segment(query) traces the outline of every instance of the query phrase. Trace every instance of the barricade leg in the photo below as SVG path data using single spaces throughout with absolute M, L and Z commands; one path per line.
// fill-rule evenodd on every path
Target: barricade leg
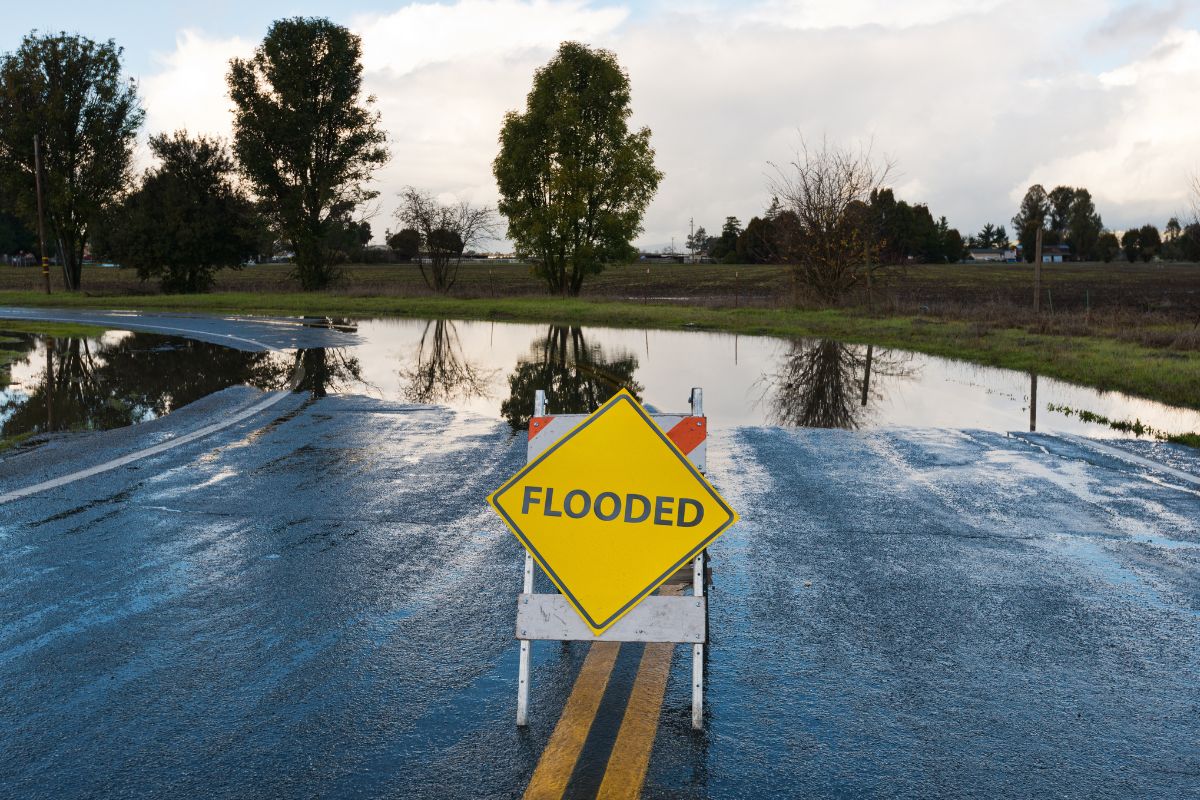
M 692 684 L 692 728 L 700 731 L 703 727 L 704 668 L 703 664 L 704 644 L 693 644 Z M 693 584 L 695 597 L 704 597 L 705 563 L 705 554 L 702 550 L 695 558 L 693 566 L 694 574 Z
M 530 640 L 522 640 L 520 646 L 520 653 L 518 683 L 517 714 L 517 726 L 524 726 L 528 725 L 528 707 L 530 676 L 531 644 Z M 533 592 L 533 559 L 526 551 L 524 567 L 523 593 L 527 595 Z

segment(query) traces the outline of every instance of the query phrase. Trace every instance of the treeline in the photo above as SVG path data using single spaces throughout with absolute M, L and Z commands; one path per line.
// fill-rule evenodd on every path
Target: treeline
M 120 47 L 71 34 L 27 35 L 15 51 L 0 56 L 0 250 L 33 250 L 38 220 L 34 144 L 40 149 L 47 250 L 57 256 L 67 289 L 79 290 L 85 251 L 136 268 L 143 280 L 157 279 L 166 291 L 200 291 L 213 286 L 214 274 L 286 250 L 301 289 L 322 289 L 338 278 L 338 263 L 365 257 L 372 229 L 359 215 L 379 193 L 369 186 L 375 171 L 391 159 L 380 115 L 363 89 L 361 40 L 328 19 L 298 17 L 275 21 L 251 57 L 231 59 L 225 78 L 234 113 L 231 142 L 180 131 L 157 132 L 148 139 L 156 165 L 134 176 L 133 147 L 145 117 L 134 81 L 122 77 Z M 509 111 L 499 123 L 498 151 L 491 167 L 501 199 L 496 209 L 438 200 L 430 192 L 407 186 L 386 241 L 399 257 L 414 259 L 431 289 L 445 292 L 454 287 L 461 258 L 479 241 L 500 236 L 497 213 L 505 218 L 504 234 L 553 294 L 578 295 L 585 281 L 611 264 L 632 260 L 645 212 L 661 181 L 649 129 L 630 130 L 630 78 L 611 52 L 565 41 L 551 60 L 535 71 L 523 110 Z M 1008 247 L 1008 231 L 992 224 L 968 240 L 925 205 L 898 199 L 888 186 L 891 165 L 874 160 L 869 149 L 802 143 L 793 160 L 768 181 L 772 204 L 746 224 L 727 216 L 717 236 L 698 228 L 687 241 L 692 253 L 725 262 L 786 264 L 812 296 L 831 302 L 860 287 L 871 293 L 875 271 L 910 262 L 945 263 L 964 259 L 968 245 Z M 1200 221 L 1170 224 L 1163 236 L 1152 225 L 1126 232 L 1120 241 L 1105 228 L 1087 189 L 1061 186 L 1050 192 L 1031 186 L 1012 222 L 1025 257 L 1031 260 L 1039 230 L 1045 245 L 1063 244 L 1077 259 L 1199 257 Z
M 148 142 L 158 164 L 137 177 L 132 172 L 134 142 L 145 117 L 135 81 L 122 77 L 120 46 L 72 34 L 26 35 L 17 49 L 0 60 L 0 229 L 10 247 L 30 250 L 38 219 L 38 178 L 43 188 L 46 249 L 61 266 L 67 289 L 79 290 L 85 252 L 135 268 L 143 279 L 158 278 L 166 291 L 197 291 L 211 287 L 216 269 L 237 267 L 285 248 L 294 252 L 296 275 L 305 289 L 322 288 L 335 277 L 331 265 L 362 249 L 370 238 L 370 226 L 353 215 L 378 193 L 365 188 L 372 171 L 388 159 L 378 115 L 361 92 L 361 47 L 357 36 L 327 20 L 298 18 L 276 22 L 252 58 L 231 60 L 227 80 L 235 111 L 233 143 L 179 131 L 154 134 Z M 41 176 L 35 174 L 34 142 L 41 155 Z
M 1200 214 L 1193 213 L 1193 220 L 1183 225 L 1175 215 L 1167 223 L 1163 233 L 1153 224 L 1128 229 L 1118 237 L 1117 233 L 1106 228 L 1087 188 L 1059 186 L 1048 192 L 1038 183 L 1028 190 L 1012 223 L 1017 231 L 1024 260 L 1033 261 L 1037 232 L 1041 228 L 1043 245 L 1064 245 L 1069 249 L 1068 260 L 1113 262 L 1123 257 L 1131 262 L 1159 259 L 1177 261 L 1200 261 Z
M 338 278 L 337 263 L 366 253 L 370 225 L 355 215 L 379 194 L 368 186 L 374 172 L 391 158 L 374 98 L 363 94 L 361 39 L 328 19 L 297 17 L 275 21 L 251 57 L 230 60 L 226 80 L 234 112 L 232 141 L 161 131 L 149 138 L 157 164 L 136 177 L 131 170 L 134 141 L 145 117 L 134 81 L 121 77 L 121 47 L 71 34 L 26 35 L 17 50 L 0 57 L 0 226 L 0 245 L 20 252 L 33 248 L 30 234 L 39 219 L 35 150 L 41 149 L 48 251 L 56 253 L 67 289 L 79 290 L 85 252 L 135 267 L 143 279 L 158 278 L 166 291 L 200 291 L 212 286 L 217 269 L 239 267 L 284 248 L 303 290 L 322 289 Z M 500 147 L 492 168 L 502 198 L 498 209 L 438 201 L 430 192 L 406 187 L 396 216 L 401 228 L 386 239 L 400 257 L 414 259 L 432 290 L 452 289 L 462 257 L 476 241 L 497 237 L 496 210 L 507 219 L 507 236 L 552 292 L 576 296 L 586 278 L 611 263 L 631 260 L 646 208 L 663 176 L 655 166 L 649 129 L 629 130 L 630 79 L 611 52 L 565 41 L 551 60 L 535 72 L 524 112 L 510 111 L 500 123 Z
M 874 188 L 865 201 L 856 199 L 846 205 L 845 213 L 857 229 L 867 258 L 882 264 L 895 265 L 913 262 L 934 263 L 956 262 L 966 257 L 967 245 L 957 229 L 950 227 L 944 215 L 935 220 L 926 205 L 896 199 L 891 188 Z M 710 237 L 702 225 L 687 237 L 687 246 L 691 254 L 724 263 L 767 264 L 788 262 L 805 233 L 805 226 L 795 211 L 785 208 L 775 196 L 763 215 L 752 217 L 743 229 L 737 217 L 726 217 L 720 236 Z

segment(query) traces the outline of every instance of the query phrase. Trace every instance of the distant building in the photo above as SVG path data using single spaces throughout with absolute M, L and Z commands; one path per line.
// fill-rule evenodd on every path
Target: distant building
M 1061 263 L 1067 260 L 1070 256 L 1070 248 L 1066 245 L 1044 245 L 1042 252 L 1042 263 Z
M 997 262 L 1015 262 L 1018 258 L 1018 254 L 1016 248 L 969 248 L 969 257 L 974 261 Z
M 1042 263 L 1061 263 L 1069 260 L 1071 255 L 1070 246 L 1062 244 L 1044 244 L 1042 250 Z M 1017 259 L 1023 259 L 1024 251 L 1019 245 L 1014 252 L 1017 256 Z

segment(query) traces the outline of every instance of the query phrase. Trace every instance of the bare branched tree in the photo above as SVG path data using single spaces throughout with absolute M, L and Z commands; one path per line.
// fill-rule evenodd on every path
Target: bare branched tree
M 420 247 L 417 259 L 417 264 L 428 287 L 437 292 L 447 293 L 456 282 L 464 250 L 484 241 L 497 238 L 496 215 L 491 207 L 476 207 L 464 200 L 451 204 L 442 204 L 430 193 L 408 186 L 400 194 L 401 205 L 396 212 L 396 218 L 406 227 L 416 230 L 420 237 Z
M 867 278 L 872 267 L 867 245 L 873 243 L 864 228 L 866 205 L 873 191 L 882 188 L 894 168 L 888 160 L 876 161 L 870 142 L 854 147 L 839 147 L 823 139 L 819 147 L 812 147 L 803 138 L 792 161 L 786 165 L 771 164 L 775 175 L 769 179 L 769 189 L 780 201 L 793 230 L 783 232 L 780 257 L 792 266 L 797 282 L 828 302 L 836 301 Z
M 466 400 L 490 397 L 490 384 L 497 372 L 479 366 L 467 358 L 453 321 L 438 320 L 427 322 L 419 343 L 416 358 L 411 367 L 399 371 L 404 381 L 402 392 L 406 400 L 420 404 L 449 402 L 459 398 Z
M 765 404 L 769 421 L 773 424 L 787 426 L 857 429 L 869 419 L 872 404 L 884 398 L 878 378 L 907 378 L 917 371 L 906 354 L 883 351 L 876 353 L 873 347 L 863 347 L 826 339 L 814 340 L 793 340 L 774 372 L 763 374 L 758 383 L 763 391 L 758 403 Z
M 1200 224 L 1200 172 L 1192 174 L 1190 178 L 1190 192 L 1189 197 L 1191 208 L 1191 223 Z

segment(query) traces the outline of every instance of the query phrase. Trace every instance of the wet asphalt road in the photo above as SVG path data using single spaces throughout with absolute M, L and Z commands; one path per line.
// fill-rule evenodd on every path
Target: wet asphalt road
M 256 417 L 149 459 L 0 507 L 0 793 L 14 797 L 519 797 L 560 713 L 587 646 L 535 643 L 530 730 L 513 726 L 517 649 L 511 630 L 521 571 L 519 546 L 484 506 L 484 496 L 523 463 L 524 444 L 498 419 L 361 398 L 296 394 Z M 719 431 L 710 441 L 710 475 L 744 519 L 716 545 L 706 732 L 693 735 L 688 726 L 690 658 L 678 648 L 644 791 L 648 797 L 875 796 L 922 797 L 1200 797 L 1200 486 L 1068 439 L 1045 435 L 923 430 L 852 432 L 753 428 Z M 82 436 L 0 461 L 0 493 L 40 480 L 60 464 L 94 463 L 244 407 L 259 393 L 235 388 L 162 419 L 123 431 Z M 1138 444 L 1124 448 L 1200 476 L 1200 460 L 1181 448 Z M 608 691 L 626 693 L 638 652 L 626 645 Z M 583 795 L 596 779 L 590 738 L 570 794 Z M 601 720 L 593 737 L 612 734 Z

